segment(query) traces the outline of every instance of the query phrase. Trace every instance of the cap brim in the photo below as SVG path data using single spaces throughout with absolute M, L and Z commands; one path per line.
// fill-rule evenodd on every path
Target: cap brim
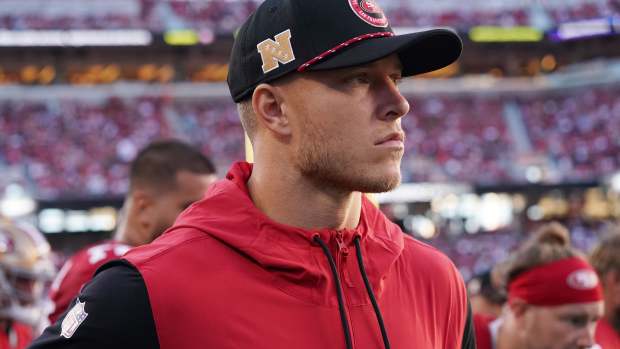
M 430 72 L 448 66 L 458 59 L 462 50 L 462 43 L 459 37 L 454 31 L 447 29 L 431 29 L 425 31 L 388 37 L 384 37 L 364 40 L 336 53 L 322 61 L 309 67 L 308 70 L 325 70 L 349 67 L 369 63 L 395 53 L 399 55 L 403 68 L 402 76 L 410 76 Z

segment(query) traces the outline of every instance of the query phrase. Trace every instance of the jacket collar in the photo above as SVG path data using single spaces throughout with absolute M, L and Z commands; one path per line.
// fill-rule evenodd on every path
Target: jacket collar
M 252 203 L 247 186 L 252 170 L 252 165 L 245 162 L 238 162 L 233 165 L 226 178 L 213 184 L 204 198 L 182 213 L 175 224 L 176 227 L 186 226 L 201 230 L 234 249 L 238 250 L 269 271 L 279 274 L 290 282 L 316 285 L 317 279 L 331 278 L 328 267 L 317 265 L 315 255 L 321 253 L 319 246 L 312 240 L 318 235 L 326 242 L 335 245 L 336 230 L 324 229 L 310 230 L 281 224 L 270 219 Z M 404 241 L 402 231 L 385 217 L 368 199 L 364 197 L 359 225 L 356 229 L 341 230 L 345 243 L 353 247 L 353 238 L 358 235 L 367 254 L 364 256 L 370 282 L 377 285 L 402 252 Z

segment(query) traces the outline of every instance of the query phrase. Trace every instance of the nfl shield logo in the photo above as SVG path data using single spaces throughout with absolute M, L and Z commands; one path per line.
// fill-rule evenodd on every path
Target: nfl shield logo
M 61 336 L 67 338 L 71 338 L 77 329 L 86 318 L 89 314 L 85 312 L 85 302 L 81 302 L 77 298 L 77 302 L 71 310 L 67 314 L 65 318 L 62 322 L 61 329 Z

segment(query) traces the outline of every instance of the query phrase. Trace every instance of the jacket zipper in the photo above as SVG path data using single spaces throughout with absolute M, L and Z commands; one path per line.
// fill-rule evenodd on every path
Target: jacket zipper
M 353 348 L 355 347 L 355 341 L 353 337 L 353 332 L 351 316 L 348 307 L 349 302 L 348 293 L 345 288 L 345 278 L 343 264 L 349 254 L 349 249 L 344 240 L 344 234 L 340 231 L 336 231 L 336 240 L 338 249 L 337 254 L 337 259 L 336 263 L 338 272 L 341 280 L 341 288 L 344 296 L 345 302 L 344 306 L 347 319 L 349 323 L 349 327 L 351 339 L 351 343 Z

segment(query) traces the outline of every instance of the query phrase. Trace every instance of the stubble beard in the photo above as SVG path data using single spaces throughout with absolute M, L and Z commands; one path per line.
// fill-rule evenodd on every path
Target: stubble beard
M 399 185 L 401 180 L 400 171 L 391 176 L 378 176 L 368 172 L 343 153 L 337 150 L 342 148 L 335 144 L 331 144 L 330 140 L 322 134 L 314 124 L 308 123 L 305 128 L 305 134 L 297 153 L 296 165 L 303 176 L 310 179 L 318 186 L 331 188 L 345 192 L 381 193 L 393 190 Z M 400 161 L 402 154 L 395 154 L 396 160 Z

